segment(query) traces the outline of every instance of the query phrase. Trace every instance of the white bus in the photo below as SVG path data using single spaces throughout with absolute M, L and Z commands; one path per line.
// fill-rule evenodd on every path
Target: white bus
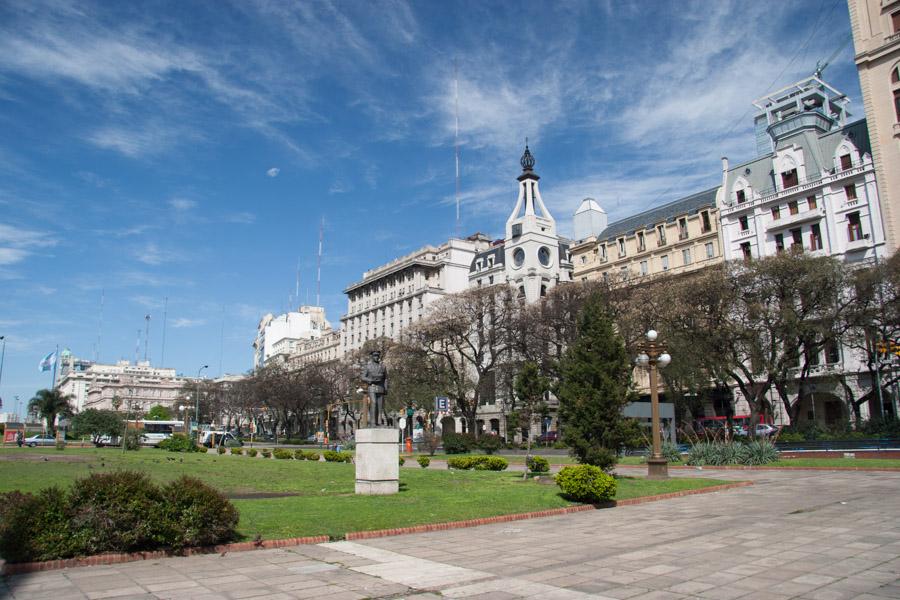
M 157 446 L 162 441 L 171 437 L 173 433 L 184 433 L 184 422 L 180 420 L 140 420 L 138 421 L 128 421 L 126 425 L 130 428 L 135 428 L 141 431 L 143 445 Z

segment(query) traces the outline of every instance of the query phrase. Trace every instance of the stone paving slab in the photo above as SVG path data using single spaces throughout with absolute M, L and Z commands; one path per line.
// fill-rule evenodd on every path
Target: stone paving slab
M 704 471 L 677 471 L 674 475 L 755 481 L 755 486 L 640 505 L 525 521 L 385 538 L 215 555 L 203 555 L 25 574 L 0 579 L 0 598 L 47 600 L 122 598 L 176 599 L 315 598 L 358 600 L 365 598 L 432 600 L 451 598 L 498 600 L 532 598 L 568 600 L 632 598 L 642 600 L 664 599 L 871 600 L 900 597 L 900 503 L 894 500 L 900 487 L 900 473 L 820 471 Z

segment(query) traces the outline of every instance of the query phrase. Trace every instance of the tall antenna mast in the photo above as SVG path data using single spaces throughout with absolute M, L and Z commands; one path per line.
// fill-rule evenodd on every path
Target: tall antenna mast
M 148 360 L 149 336 L 149 330 L 151 315 L 147 314 L 145 317 L 145 327 L 144 350 L 144 361 L 147 362 Z
M 454 58 L 454 92 L 455 114 L 455 139 L 454 143 L 455 151 L 455 192 L 456 214 L 456 237 L 460 238 L 460 158 L 459 135 L 459 112 L 458 75 L 457 60 Z
M 161 353 L 160 366 L 165 367 L 165 354 L 166 336 L 167 314 L 167 308 L 168 298 L 165 296 L 164 303 L 163 330 L 162 331 L 162 349 Z
M 320 296 L 321 274 L 321 264 L 323 248 L 324 224 L 324 215 L 321 220 L 319 234 L 319 239 L 317 261 L 317 272 L 316 295 L 316 306 L 320 306 Z
M 100 362 L 100 357 L 102 338 L 103 318 L 105 295 L 105 289 L 101 288 L 101 292 L 99 316 L 97 342 L 95 356 L 95 362 Z

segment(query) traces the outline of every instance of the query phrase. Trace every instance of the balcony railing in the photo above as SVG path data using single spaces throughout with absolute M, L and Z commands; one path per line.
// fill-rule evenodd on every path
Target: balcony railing
M 824 207 L 816 207 L 818 208 L 808 210 L 794 214 L 789 214 L 781 213 L 779 217 L 768 224 L 765 229 L 770 230 L 784 228 L 796 224 L 812 220 L 817 220 L 825 216 L 825 212 Z

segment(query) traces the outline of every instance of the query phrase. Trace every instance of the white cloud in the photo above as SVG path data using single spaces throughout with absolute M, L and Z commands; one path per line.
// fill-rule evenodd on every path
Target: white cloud
M 280 172 L 280 169 L 276 167 L 272 167 L 266 171 L 267 176 L 271 178 L 274 178 L 278 176 Z
M 168 203 L 175 211 L 180 212 L 185 212 L 191 210 L 197 206 L 197 202 L 192 200 L 177 197 L 169 200 Z
M 21 249 L 0 247 L 0 265 L 8 265 L 17 263 L 25 259 L 30 253 Z
M 329 194 L 339 194 L 346 193 L 353 190 L 353 186 L 340 178 L 332 183 L 329 189 Z
M 137 158 L 158 155 L 172 146 L 175 142 L 189 133 L 189 137 L 196 139 L 197 135 L 187 130 L 180 132 L 174 127 L 158 122 L 148 123 L 141 126 L 109 126 L 103 127 L 91 133 L 86 136 L 87 141 L 101 148 L 118 152 L 131 158 Z
M 162 264 L 181 260 L 181 256 L 179 253 L 161 248 L 155 242 L 149 242 L 135 251 L 134 254 L 137 260 L 145 264 L 153 266 L 157 266 Z
M 171 326 L 174 328 L 186 328 L 199 326 L 204 324 L 207 322 L 203 319 L 177 318 L 171 320 Z
M 28 248 L 54 246 L 59 242 L 45 232 L 16 227 L 14 226 L 0 223 L 0 244 L 4 244 L 19 248 Z

